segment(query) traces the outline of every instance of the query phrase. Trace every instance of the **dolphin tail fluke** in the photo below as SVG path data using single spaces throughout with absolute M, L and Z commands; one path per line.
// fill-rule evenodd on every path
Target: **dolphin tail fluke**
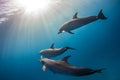
M 101 9 L 98 15 L 98 18 L 103 20 L 107 19 L 107 16 L 106 18 L 102 11 L 102 9 Z
M 98 73 L 103 73 L 101 72 L 107 68 L 103 68 L 103 69 L 96 70 L 93 72 Z
M 75 48 L 69 47 L 67 46 L 66 48 L 68 49 L 75 50 Z

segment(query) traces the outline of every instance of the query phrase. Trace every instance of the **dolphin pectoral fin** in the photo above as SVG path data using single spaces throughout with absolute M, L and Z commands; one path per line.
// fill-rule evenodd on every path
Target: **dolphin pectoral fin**
M 77 16 L 78 12 L 76 12 L 73 17 L 73 19 L 78 18 Z
M 63 61 L 64 61 L 68 63 L 68 58 L 72 57 L 69 55 L 67 56 L 66 56 L 60 60 Z
M 54 49 L 54 43 L 49 47 L 52 49 Z
M 75 34 L 73 32 L 69 31 L 68 32 L 68 33 L 73 34 Z
M 47 66 L 43 65 L 42 70 L 45 71 L 46 71 L 46 67 Z

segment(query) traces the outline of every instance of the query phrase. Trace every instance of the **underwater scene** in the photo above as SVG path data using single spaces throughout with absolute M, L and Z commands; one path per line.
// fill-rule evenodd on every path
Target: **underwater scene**
M 120 1 L 119 0 L 0 0 L 0 80 L 120 80 L 120 19 L 119 21 L 120 15 L 119 5 Z

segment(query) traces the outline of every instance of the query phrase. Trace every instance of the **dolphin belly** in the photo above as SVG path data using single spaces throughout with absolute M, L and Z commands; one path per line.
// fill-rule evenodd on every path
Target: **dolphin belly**
M 78 76 L 82 76 L 89 75 L 95 73 L 94 70 L 86 68 L 81 68 L 77 67 L 64 64 L 63 65 L 61 64 L 55 64 L 52 66 L 47 66 L 48 69 L 54 73 L 62 74 L 67 75 Z
M 42 67 L 43 71 L 45 71 L 45 66 L 47 68 L 54 73 L 56 73 L 68 75 L 77 76 L 81 76 L 90 75 L 96 73 L 101 73 L 102 70 L 105 70 L 103 69 L 93 70 L 89 68 L 85 68 L 74 66 L 68 63 L 68 61 L 67 61 L 70 56 L 66 56 L 60 60 L 54 60 L 46 58 L 41 59 L 40 61 L 43 65 L 43 69 Z
M 62 30 L 60 31 L 65 30 L 66 32 L 69 31 L 73 30 L 81 26 L 77 20 L 78 19 L 74 19 L 70 21 L 66 23 L 65 23 L 61 29 Z
M 72 19 L 67 22 L 65 22 L 61 28 L 59 30 L 58 34 L 65 32 L 67 32 L 71 34 L 75 34 L 72 32 L 71 31 L 73 30 L 88 24 L 95 21 L 99 19 L 104 20 L 108 18 L 103 14 L 102 9 L 101 9 L 97 16 L 91 16 L 82 18 L 78 18 L 77 15 L 79 13 L 75 13 Z
M 62 28 L 61 29 L 66 31 L 70 31 L 78 28 L 90 23 L 95 21 L 99 19 L 98 18 L 97 16 L 89 16 L 91 17 L 81 18 L 73 19 L 70 21 L 64 24 Z
M 86 68 L 75 68 L 77 69 L 72 69 L 74 70 L 70 69 L 72 70 L 70 74 L 70 75 L 77 76 L 82 76 L 89 75 L 94 73 L 94 70 Z
M 98 16 L 88 16 L 90 17 L 83 18 L 79 18 L 78 21 L 81 26 L 83 26 L 90 23 L 95 21 L 99 19 Z
M 67 62 L 61 61 L 55 61 L 50 63 L 49 61 L 49 64 L 46 65 L 47 68 L 54 73 L 62 74 L 67 75 L 78 76 L 82 76 L 89 75 L 94 73 L 94 70 L 86 68 L 84 68 L 73 66 L 69 64 L 65 63 Z
M 65 52 L 65 49 L 64 51 L 61 47 L 60 49 L 50 49 L 42 50 L 40 53 L 42 56 L 50 58 L 53 57 L 57 56 Z

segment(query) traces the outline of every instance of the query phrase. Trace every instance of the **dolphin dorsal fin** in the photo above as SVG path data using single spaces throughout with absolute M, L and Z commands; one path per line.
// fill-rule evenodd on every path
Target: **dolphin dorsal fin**
M 73 19 L 78 18 L 77 16 L 78 12 L 76 12 L 73 17 Z
M 63 61 L 64 61 L 68 63 L 68 58 L 72 56 L 69 55 L 67 56 L 65 56 L 65 57 L 60 60 Z
M 52 49 L 54 49 L 54 43 L 51 43 L 53 44 L 49 47 Z

